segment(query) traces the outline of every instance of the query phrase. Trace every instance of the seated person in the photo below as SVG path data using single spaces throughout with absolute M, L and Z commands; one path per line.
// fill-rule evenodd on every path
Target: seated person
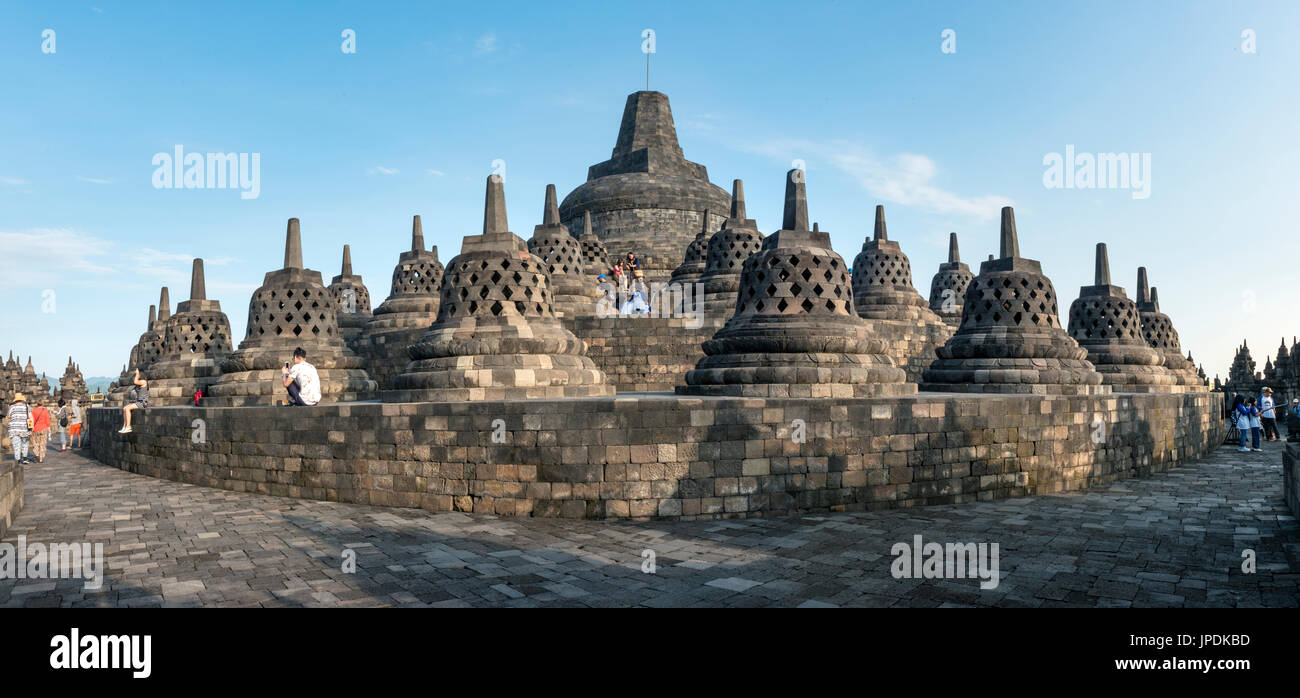
M 148 385 L 144 374 L 136 367 L 133 382 L 134 386 L 130 391 L 127 399 L 127 403 L 123 408 L 124 427 L 118 431 L 123 434 L 132 432 L 132 412 L 137 409 L 147 408 L 149 400 Z
M 282 370 L 284 385 L 289 393 L 291 406 L 309 406 L 317 404 L 321 398 L 321 391 L 319 379 L 316 368 L 306 361 L 306 353 L 303 348 L 299 347 L 294 350 L 292 369 L 287 362 Z

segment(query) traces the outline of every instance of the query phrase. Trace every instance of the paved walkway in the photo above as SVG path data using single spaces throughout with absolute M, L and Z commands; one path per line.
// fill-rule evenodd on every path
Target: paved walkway
M 826 514 L 743 520 L 631 523 L 509 518 L 313 502 L 214 490 L 129 474 L 71 454 L 52 453 L 47 463 L 27 469 L 26 508 L 4 542 L 103 542 L 108 573 L 102 591 L 86 591 L 80 580 L 0 580 L 0 606 L 941 606 L 1240 606 L 1297 607 L 1300 603 L 1300 528 L 1281 503 L 1281 444 L 1270 444 L 1263 454 L 1240 454 L 1231 449 L 1166 473 L 1095 491 L 972 504 L 853 514 Z M 894 579 L 891 546 L 920 534 L 927 543 L 999 543 L 999 585 L 982 591 L 978 579 Z M 1241 572 L 1244 549 L 1255 551 L 1256 573 Z M 345 550 L 355 551 L 355 573 L 343 572 Z M 655 573 L 642 572 L 645 551 L 654 551 Z

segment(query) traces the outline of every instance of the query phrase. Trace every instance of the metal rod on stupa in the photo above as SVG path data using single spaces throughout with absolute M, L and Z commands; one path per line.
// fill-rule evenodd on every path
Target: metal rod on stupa
M 299 218 L 289 218 L 287 226 L 284 265 L 285 269 L 299 269 L 303 267 L 301 236 Z
M 960 262 L 960 258 L 957 234 L 954 232 L 950 232 L 949 242 L 948 263 L 956 264 Z
M 341 276 L 348 276 L 352 275 L 352 263 L 350 251 L 350 245 L 345 244 L 343 248 L 343 254 L 341 272 Z
M 412 250 L 422 252 L 425 250 L 422 228 L 422 223 L 420 215 L 413 216 L 412 231 Z
M 794 168 L 787 173 L 784 207 L 783 223 L 782 228 L 786 230 L 797 231 L 809 231 L 806 191 L 802 169 Z
M 189 296 L 189 300 L 206 300 L 206 288 L 204 270 L 204 261 L 200 258 L 194 258 L 192 268 L 191 287 Z
M 875 209 L 875 218 L 873 238 L 874 241 L 884 241 L 888 240 L 883 205 L 877 205 Z
M 1107 247 L 1105 243 L 1097 243 L 1096 248 L 1095 271 L 1095 285 L 1099 286 L 1110 285 L 1111 281 L 1108 259 Z
M 1013 208 L 1008 206 L 1002 208 L 1001 215 L 1000 258 L 1019 258 L 1018 240 Z
M 486 190 L 483 226 L 483 234 L 509 232 L 504 195 L 503 178 L 496 173 L 488 177 Z

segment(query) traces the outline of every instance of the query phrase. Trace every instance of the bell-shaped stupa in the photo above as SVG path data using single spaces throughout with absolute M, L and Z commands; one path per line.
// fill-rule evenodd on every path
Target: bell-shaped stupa
M 1165 358 L 1165 366 L 1175 375 L 1178 385 L 1197 388 L 1202 387 L 1202 383 L 1196 373 L 1195 365 L 1189 362 L 1182 354 L 1179 337 L 1169 316 L 1160 310 L 1157 289 L 1148 285 L 1147 271 L 1145 267 L 1139 267 L 1138 274 L 1137 306 L 1140 312 L 1144 338 L 1148 345 L 1160 352 Z
M 628 96 L 615 145 L 608 160 L 589 167 L 587 181 L 568 194 L 558 208 L 564 223 L 575 235 L 582 227 L 585 214 L 590 213 L 595 233 L 604 243 L 612 258 L 624 258 L 629 251 L 638 254 L 647 285 L 665 282 L 700 227 L 704 210 L 725 211 L 730 202 L 725 191 L 709 182 L 705 166 L 686 160 L 678 139 L 667 95 L 653 91 L 638 91 Z M 720 219 L 708 224 L 715 229 Z
M 266 273 L 263 283 L 250 298 L 246 335 L 238 349 L 221 362 L 222 376 L 211 388 L 203 404 L 215 406 L 274 405 L 289 400 L 283 383 L 282 366 L 291 361 L 295 349 L 301 347 L 306 353 L 306 361 L 317 368 L 323 402 L 338 402 L 372 398 L 377 386 L 363 369 L 363 361 L 346 346 L 338 327 L 338 306 L 333 296 L 324 286 L 320 272 L 303 268 L 301 235 L 298 218 L 288 220 L 283 268 Z
M 923 375 L 922 391 L 1058 394 L 1103 394 L 1111 392 L 1087 357 L 1087 352 L 1060 326 L 1057 299 L 1052 283 L 1043 273 L 1039 261 L 1020 257 L 1013 208 L 1002 208 L 1000 258 L 982 263 L 979 275 L 969 284 L 964 301 L 962 323 L 951 339 L 936 351 L 939 357 Z
M 441 290 L 441 303 L 436 321 L 409 350 L 412 361 L 396 380 L 397 389 L 383 392 L 385 402 L 495 400 L 613 395 L 614 390 L 586 354 L 586 344 L 564 328 L 552 310 L 549 277 L 545 263 L 529 251 L 525 242 L 508 229 L 502 178 L 493 174 L 487 181 L 483 234 L 464 237 L 461 254 L 448 263 Z
M 672 273 L 670 281 L 673 283 L 682 284 L 694 283 L 702 278 L 707 266 L 707 252 L 712 233 L 708 225 L 709 213 L 706 209 L 700 231 L 692 242 L 687 246 L 683 261 Z
M 730 205 L 730 215 L 723 223 L 720 229 L 710 237 L 707 247 L 705 270 L 699 281 L 704 284 L 704 301 L 705 321 L 720 325 L 726 322 L 732 315 L 736 308 L 742 268 L 748 258 L 760 250 L 764 237 L 758 229 L 755 220 L 746 218 L 745 198 L 742 180 L 736 179 L 733 183 L 733 193 Z
M 396 378 L 405 368 L 410 359 L 407 350 L 429 327 L 437 317 L 440 303 L 440 290 L 445 270 L 439 259 L 437 247 L 425 249 L 421 218 L 418 214 L 413 218 L 410 250 L 402 252 L 392 274 L 392 282 L 389 297 L 373 313 L 362 334 L 353 344 L 357 351 L 366 359 L 368 372 L 382 390 L 392 389 Z
M 966 290 L 974 276 L 967 264 L 961 262 L 956 232 L 951 232 L 949 238 L 948 262 L 942 263 L 932 279 L 929 301 L 930 308 L 954 329 L 960 325 L 963 305 Z
M 533 235 L 527 242 L 528 250 L 546 263 L 551 285 L 552 310 L 558 318 L 572 318 L 596 315 L 596 302 L 600 295 L 597 283 L 584 272 L 582 246 L 561 222 L 554 184 L 547 184 L 545 195 L 543 224 L 535 226 Z
M 1106 243 L 1097 243 L 1094 285 L 1080 287 L 1080 297 L 1070 306 L 1068 332 L 1088 353 L 1088 359 L 1102 376 L 1104 382 L 1116 392 L 1168 392 L 1178 381 L 1164 365 L 1165 359 L 1159 352 L 1149 347 L 1143 337 L 1140 316 L 1136 303 L 1128 298 L 1123 288 L 1111 284 Z
M 221 373 L 220 362 L 232 352 L 231 331 L 227 316 L 221 309 L 219 301 L 207 299 L 203 260 L 193 259 L 190 298 L 180 303 L 166 324 L 162 354 L 148 372 L 151 403 L 162 405 L 192 404 L 194 392 L 201 390 L 206 394 L 211 385 L 217 381 Z
M 353 273 L 350 245 L 344 244 L 341 273 L 333 278 L 328 288 L 339 307 L 338 318 L 340 333 L 346 343 L 355 349 L 354 343 L 372 316 L 370 294 L 361 277 Z
M 805 184 L 802 170 L 796 169 L 787 172 L 783 227 L 762 241 L 761 250 L 744 260 L 734 315 L 703 346 L 706 355 L 686 376 L 686 385 L 676 388 L 679 394 L 806 398 L 908 395 L 916 392 L 916 384 L 905 382 L 905 372 L 884 354 L 885 342 L 874 337 L 870 324 L 855 313 L 848 267 L 832 248 L 828 233 L 809 231 Z
M 611 265 L 606 247 L 602 241 L 592 232 L 590 212 L 583 212 L 583 229 L 579 242 L 582 248 L 583 260 L 583 267 L 588 277 L 593 279 L 602 274 L 608 275 Z
M 886 341 L 887 352 L 898 366 L 906 370 L 909 382 L 919 382 L 924 371 L 935 359 L 935 350 L 951 337 L 952 329 L 930 307 L 913 286 L 910 262 L 897 242 L 888 238 L 883 206 L 877 205 L 873 235 L 865 241 L 852 266 L 852 279 L 855 309 L 859 316 L 871 321 L 875 336 Z

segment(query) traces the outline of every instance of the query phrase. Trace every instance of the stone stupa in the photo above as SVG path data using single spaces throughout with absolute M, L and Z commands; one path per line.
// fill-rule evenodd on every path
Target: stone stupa
M 396 380 L 397 389 L 382 393 L 385 402 L 502 400 L 613 395 L 613 388 L 585 353 L 586 345 L 563 326 L 552 311 L 549 278 L 545 262 L 529 251 L 525 242 L 508 229 L 502 178 L 492 174 L 487 181 L 482 235 L 465 236 L 461 253 L 448 264 L 441 291 L 441 303 L 436 321 L 409 350 L 412 361 Z
M 594 274 L 591 278 L 584 272 L 582 246 L 561 222 L 554 185 L 548 183 L 545 194 L 543 224 L 535 226 L 532 237 L 527 241 L 528 250 L 546 263 L 550 281 L 552 308 L 557 318 L 576 318 L 596 315 L 596 303 L 601 294 L 594 280 Z
M 333 296 L 324 286 L 320 272 L 303 267 L 301 234 L 298 218 L 288 220 L 283 268 L 266 273 L 262 284 L 250 298 L 246 336 L 238 349 L 221 362 L 222 375 L 203 400 L 204 406 L 233 406 L 276 405 L 289 400 L 282 378 L 282 368 L 299 346 L 305 350 L 307 361 L 315 366 L 319 375 L 323 402 L 351 401 L 371 398 L 377 387 L 363 368 L 363 361 L 346 346 L 338 328 L 338 308 Z
M 1000 258 L 982 262 L 979 275 L 970 283 L 964 300 L 962 322 L 953 337 L 937 351 L 938 358 L 924 374 L 921 390 L 948 392 L 1062 394 L 1107 394 L 1111 388 L 1102 384 L 1102 377 L 1087 359 L 1087 352 L 1060 326 L 1057 299 L 1052 283 L 1043 273 L 1039 261 L 1020 257 L 1013 208 L 1002 208 Z
M 742 269 L 746 260 L 760 249 L 765 236 L 758 230 L 755 220 L 746 218 L 745 198 L 742 180 L 736 179 L 733 183 L 733 193 L 730 204 L 730 216 L 722 222 L 722 227 L 710 237 L 707 247 L 706 260 L 706 269 L 698 281 L 704 284 L 704 302 L 705 322 L 721 325 L 731 317 L 736 307 Z
M 942 263 L 932 279 L 929 301 L 930 307 L 935 313 L 954 329 L 960 325 L 965 292 L 974 275 L 965 263 L 961 262 L 956 232 L 951 232 L 949 238 L 948 262 Z
M 1088 359 L 1102 376 L 1104 382 L 1116 392 L 1168 392 L 1177 381 L 1175 377 L 1164 365 L 1164 357 L 1149 346 L 1143 336 L 1139 312 L 1136 303 L 1127 297 L 1124 289 L 1111 284 L 1106 243 L 1097 243 L 1094 285 L 1080 287 L 1080 297 L 1070 306 L 1068 332 L 1088 353 Z
M 936 348 L 945 343 L 953 331 L 930 307 L 928 303 L 913 286 L 910 262 L 897 241 L 888 238 L 883 206 L 877 205 L 872 237 L 866 240 L 851 267 L 855 309 L 859 316 L 871 321 L 876 336 L 887 341 L 887 353 L 907 373 L 909 382 L 919 382 L 924 371 L 934 361 Z
M 361 277 L 353 273 L 350 245 L 344 244 L 341 273 L 333 277 L 328 288 L 339 307 L 338 318 L 340 333 L 346 343 L 355 350 L 354 343 L 372 317 L 370 294 Z
M 417 341 L 437 317 L 440 304 L 440 290 L 445 271 L 435 247 L 426 250 L 420 215 L 415 215 L 412 222 L 411 249 L 401 253 L 393 272 L 389 297 L 373 313 L 363 332 L 353 346 L 366 359 L 368 371 L 382 390 L 392 389 L 396 378 L 409 362 L 408 347 Z
M 900 396 L 916 393 L 916 384 L 905 382 L 905 372 L 884 354 L 885 342 L 875 337 L 869 322 L 855 313 L 848 267 L 832 247 L 828 233 L 809 231 L 806 192 L 802 169 L 787 172 L 783 227 L 762 241 L 761 249 L 744 261 L 735 311 L 726 324 L 702 345 L 706 356 L 685 376 L 686 385 L 677 387 L 678 394 L 807 398 Z M 744 219 L 742 210 L 733 211 L 733 218 Z
M 222 360 L 232 352 L 231 331 L 228 318 L 221 309 L 219 301 L 207 299 L 203 260 L 196 257 L 193 261 L 190 299 L 178 304 L 176 313 L 170 317 L 165 328 L 162 353 L 148 373 L 151 404 L 178 405 L 193 404 L 193 396 L 197 389 L 205 393 L 220 378 Z
M 563 222 L 575 235 L 582 227 L 585 214 L 590 213 L 595 234 L 603 241 L 612 258 L 623 258 L 629 252 L 635 252 L 641 261 L 647 285 L 666 282 L 701 225 L 704 210 L 725 211 L 730 203 L 726 191 L 710 183 L 705 166 L 686 160 L 677 136 L 668 97 L 657 91 L 638 91 L 628 96 L 615 146 L 608 160 L 589 167 L 587 181 L 568 194 L 558 208 Z M 722 222 L 720 217 L 707 224 L 713 230 Z
M 584 270 L 591 279 L 595 279 L 599 275 L 604 274 L 608 276 L 611 266 L 607 250 L 603 242 L 592 232 L 591 217 L 589 212 L 583 212 L 583 232 L 579 238 L 579 242 L 582 248 Z
M 709 216 L 706 209 L 704 219 L 700 231 L 692 242 L 688 245 L 682 262 L 672 273 L 670 279 L 672 283 L 683 284 L 694 283 L 702 277 L 707 267 L 707 255 L 708 245 L 712 235 L 707 223 Z
M 1148 285 L 1147 269 L 1140 266 L 1138 274 L 1137 306 L 1140 313 L 1144 337 L 1148 345 L 1160 352 L 1165 357 L 1165 365 L 1176 377 L 1177 385 L 1196 388 L 1202 387 L 1202 382 L 1196 374 L 1195 366 L 1182 355 L 1179 337 L 1169 316 L 1160 310 L 1157 289 Z

